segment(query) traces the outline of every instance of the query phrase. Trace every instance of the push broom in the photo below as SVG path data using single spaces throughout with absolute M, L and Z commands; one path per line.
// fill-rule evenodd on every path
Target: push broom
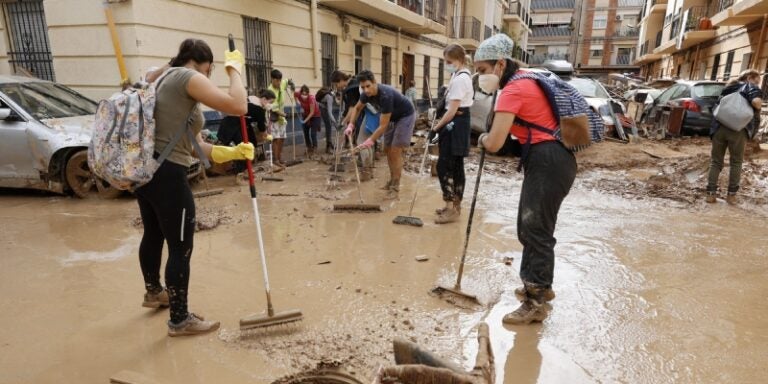
M 254 173 L 251 161 L 246 161 L 249 180 L 250 193 L 254 212 L 262 268 L 267 301 L 267 315 L 256 314 L 240 319 L 240 329 L 243 330 L 273 326 L 295 322 L 303 319 L 303 313 L 299 310 L 293 310 L 277 313 L 275 313 L 272 303 L 266 260 L 256 194 Z M 248 138 L 246 128 L 245 117 L 240 115 L 242 137 L 244 142 L 248 144 Z M 234 39 L 230 33 L 229 38 L 229 47 L 230 51 L 235 51 Z
M 286 164 L 287 167 L 291 167 L 303 163 L 303 160 L 296 158 L 296 126 L 295 122 L 296 106 L 296 99 L 292 95 L 288 95 L 292 102 L 291 111 L 292 117 L 291 115 L 292 135 L 292 145 L 293 155 L 292 160 L 288 161 Z M 305 143 L 306 147 L 309 143 Z
M 433 293 L 440 294 L 446 291 L 456 295 L 470 300 L 475 302 L 479 302 L 476 296 L 462 291 L 461 285 L 464 269 L 467 253 L 473 219 L 481 177 L 485 160 L 486 151 L 483 147 L 481 150 L 477 174 L 474 191 L 470 207 L 469 215 L 460 263 L 456 282 L 453 287 L 439 286 L 433 289 Z M 495 113 L 492 107 L 496 105 L 497 92 L 494 94 L 491 104 L 491 110 L 486 122 L 486 132 L 490 131 Z
M 334 204 L 333 209 L 336 212 L 364 211 L 367 212 L 381 212 L 381 207 L 377 204 L 365 204 L 364 201 L 361 189 L 361 183 L 359 174 L 359 170 L 357 164 L 357 159 L 353 157 L 352 162 L 354 166 L 355 173 L 360 203 L 358 204 Z M 352 146 L 352 139 L 348 135 L 349 142 Z
M 410 225 L 418 227 L 422 227 L 423 223 L 422 219 L 417 217 L 412 216 L 422 177 L 422 172 L 427 158 L 430 140 L 428 135 L 425 141 L 424 152 L 420 166 L 416 185 L 413 198 L 409 210 L 408 216 L 398 216 L 393 219 L 393 224 Z M 428 96 L 430 103 L 430 108 L 432 108 L 432 101 L 428 78 L 426 78 L 428 92 Z M 433 130 L 437 121 L 436 115 L 437 114 L 435 110 L 435 117 L 432 121 L 430 132 Z

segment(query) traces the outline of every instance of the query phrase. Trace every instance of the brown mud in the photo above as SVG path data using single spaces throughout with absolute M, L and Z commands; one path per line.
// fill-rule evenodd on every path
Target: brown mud
M 766 259 L 768 234 L 755 199 L 734 207 L 651 195 L 649 180 L 667 165 L 677 170 L 697 169 L 709 146 L 674 142 L 628 144 L 605 143 L 579 155 L 581 171 L 574 188 L 564 203 L 558 220 L 553 311 L 544 324 L 527 327 L 502 327 L 500 318 L 518 305 L 513 292 L 517 286 L 522 247 L 516 239 L 517 202 L 522 179 L 511 159 L 490 157 L 479 195 L 462 290 L 479 295 L 482 307 L 429 295 L 437 284 L 453 285 L 467 221 L 440 227 L 433 223 L 434 209 L 442 205 L 437 180 L 425 175 L 413 215 L 425 220 L 422 228 L 391 224 L 393 217 L 407 213 L 417 180 L 412 172 L 404 177 L 399 201 L 383 201 L 386 164 L 378 161 L 374 180 L 362 184 L 366 202 L 382 204 L 383 213 L 333 213 L 332 204 L 358 202 L 351 166 L 334 188 L 329 188 L 327 165 L 310 160 L 282 172 L 285 183 L 256 183 L 275 310 L 302 309 L 305 321 L 281 328 L 240 332 L 238 319 L 266 309 L 249 191 L 232 176 L 210 178 L 211 188 L 225 188 L 224 194 L 197 199 L 198 221 L 210 212 L 219 224 L 196 234 L 191 270 L 190 310 L 223 322 L 218 334 L 176 339 L 166 337 L 167 312 L 141 308 L 143 288 L 137 257 L 142 228 L 132 225 L 139 212 L 131 197 L 106 202 L 0 190 L 0 307 L 0 383 L 107 382 L 110 375 L 129 369 L 161 383 L 267 383 L 326 364 L 337 365 L 367 383 L 378 366 L 393 364 L 392 338 L 402 336 L 468 370 L 477 354 L 476 327 L 482 321 L 489 323 L 498 383 L 638 383 L 762 382 L 768 352 Z M 477 166 L 470 159 L 465 201 L 469 204 Z M 629 177 L 640 180 L 637 185 L 608 183 Z M 675 186 L 674 180 L 667 187 L 682 197 L 684 185 Z M 756 191 L 762 176 L 758 166 L 753 173 Z M 422 154 L 417 146 L 410 158 L 411 165 Z

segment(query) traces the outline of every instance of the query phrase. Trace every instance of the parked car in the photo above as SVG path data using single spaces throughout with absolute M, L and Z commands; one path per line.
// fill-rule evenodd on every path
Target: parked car
M 618 124 L 614 117 L 613 111 L 624 113 L 626 112 L 624 105 L 611 97 L 604 87 L 597 81 L 591 78 L 571 77 L 567 82 L 575 88 L 584 97 L 591 108 L 600 115 L 605 125 L 609 126 Z
M 677 81 L 675 85 L 662 92 L 654 101 L 651 107 L 647 108 L 641 121 L 645 124 L 651 124 L 656 121 L 658 115 L 675 107 L 681 107 L 685 109 L 682 130 L 682 134 L 695 134 L 708 135 L 712 119 L 712 110 L 722 91 L 725 86 L 723 82 L 707 81 Z
M 0 187 L 37 189 L 60 193 L 70 192 L 81 198 L 97 196 L 107 198 L 117 197 L 121 192 L 93 175 L 88 167 L 87 156 L 97 103 L 67 87 L 57 83 L 24 77 L 10 76 L 0 76 Z M 190 168 L 189 177 L 195 177 L 202 171 L 198 163 Z

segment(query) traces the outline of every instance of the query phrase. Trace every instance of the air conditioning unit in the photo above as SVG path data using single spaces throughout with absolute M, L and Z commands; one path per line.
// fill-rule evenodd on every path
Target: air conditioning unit
M 622 20 L 622 16 L 620 15 L 616 15 L 616 21 L 620 21 Z
M 362 38 L 369 39 L 373 39 L 375 35 L 375 31 L 374 29 L 369 27 L 370 28 L 361 28 L 360 31 L 360 37 Z

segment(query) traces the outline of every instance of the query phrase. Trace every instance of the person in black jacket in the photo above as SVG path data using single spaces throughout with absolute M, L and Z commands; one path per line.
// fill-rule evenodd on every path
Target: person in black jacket
M 342 106 L 342 116 L 345 116 L 342 122 L 342 126 L 346 126 L 348 123 L 347 119 L 349 110 L 357 105 L 360 98 L 360 84 L 356 77 L 350 75 L 336 69 L 331 76 L 331 81 L 337 90 L 341 92 Z M 356 141 L 362 121 L 362 114 L 359 114 L 354 124 L 355 128 L 352 137 L 353 141 Z
M 249 142 L 255 145 L 259 142 L 265 142 L 267 135 L 267 112 L 272 109 L 272 104 L 276 98 L 275 94 L 272 91 L 264 89 L 259 92 L 258 96 L 248 96 L 248 110 L 245 116 L 248 138 Z M 243 141 L 241 130 L 240 116 L 227 116 L 221 121 L 217 136 L 217 142 L 222 145 L 229 146 L 237 145 Z M 242 160 L 235 163 L 235 171 L 240 172 L 245 169 L 245 164 Z
M 762 93 L 759 87 L 760 81 L 760 73 L 752 68 L 743 72 L 736 81 L 729 83 L 722 91 L 720 97 L 737 92 L 742 94 L 753 108 L 754 115 L 751 122 L 738 131 L 720 125 L 717 119 L 713 119 L 710 135 L 712 141 L 711 160 L 708 178 L 706 203 L 716 203 L 719 176 L 724 164 L 726 148 L 730 155 L 730 167 L 728 188 L 726 201 L 730 204 L 737 204 L 736 195 L 740 187 L 740 181 L 744 152 L 747 141 L 754 138 L 759 128 L 760 110 L 762 106 Z

